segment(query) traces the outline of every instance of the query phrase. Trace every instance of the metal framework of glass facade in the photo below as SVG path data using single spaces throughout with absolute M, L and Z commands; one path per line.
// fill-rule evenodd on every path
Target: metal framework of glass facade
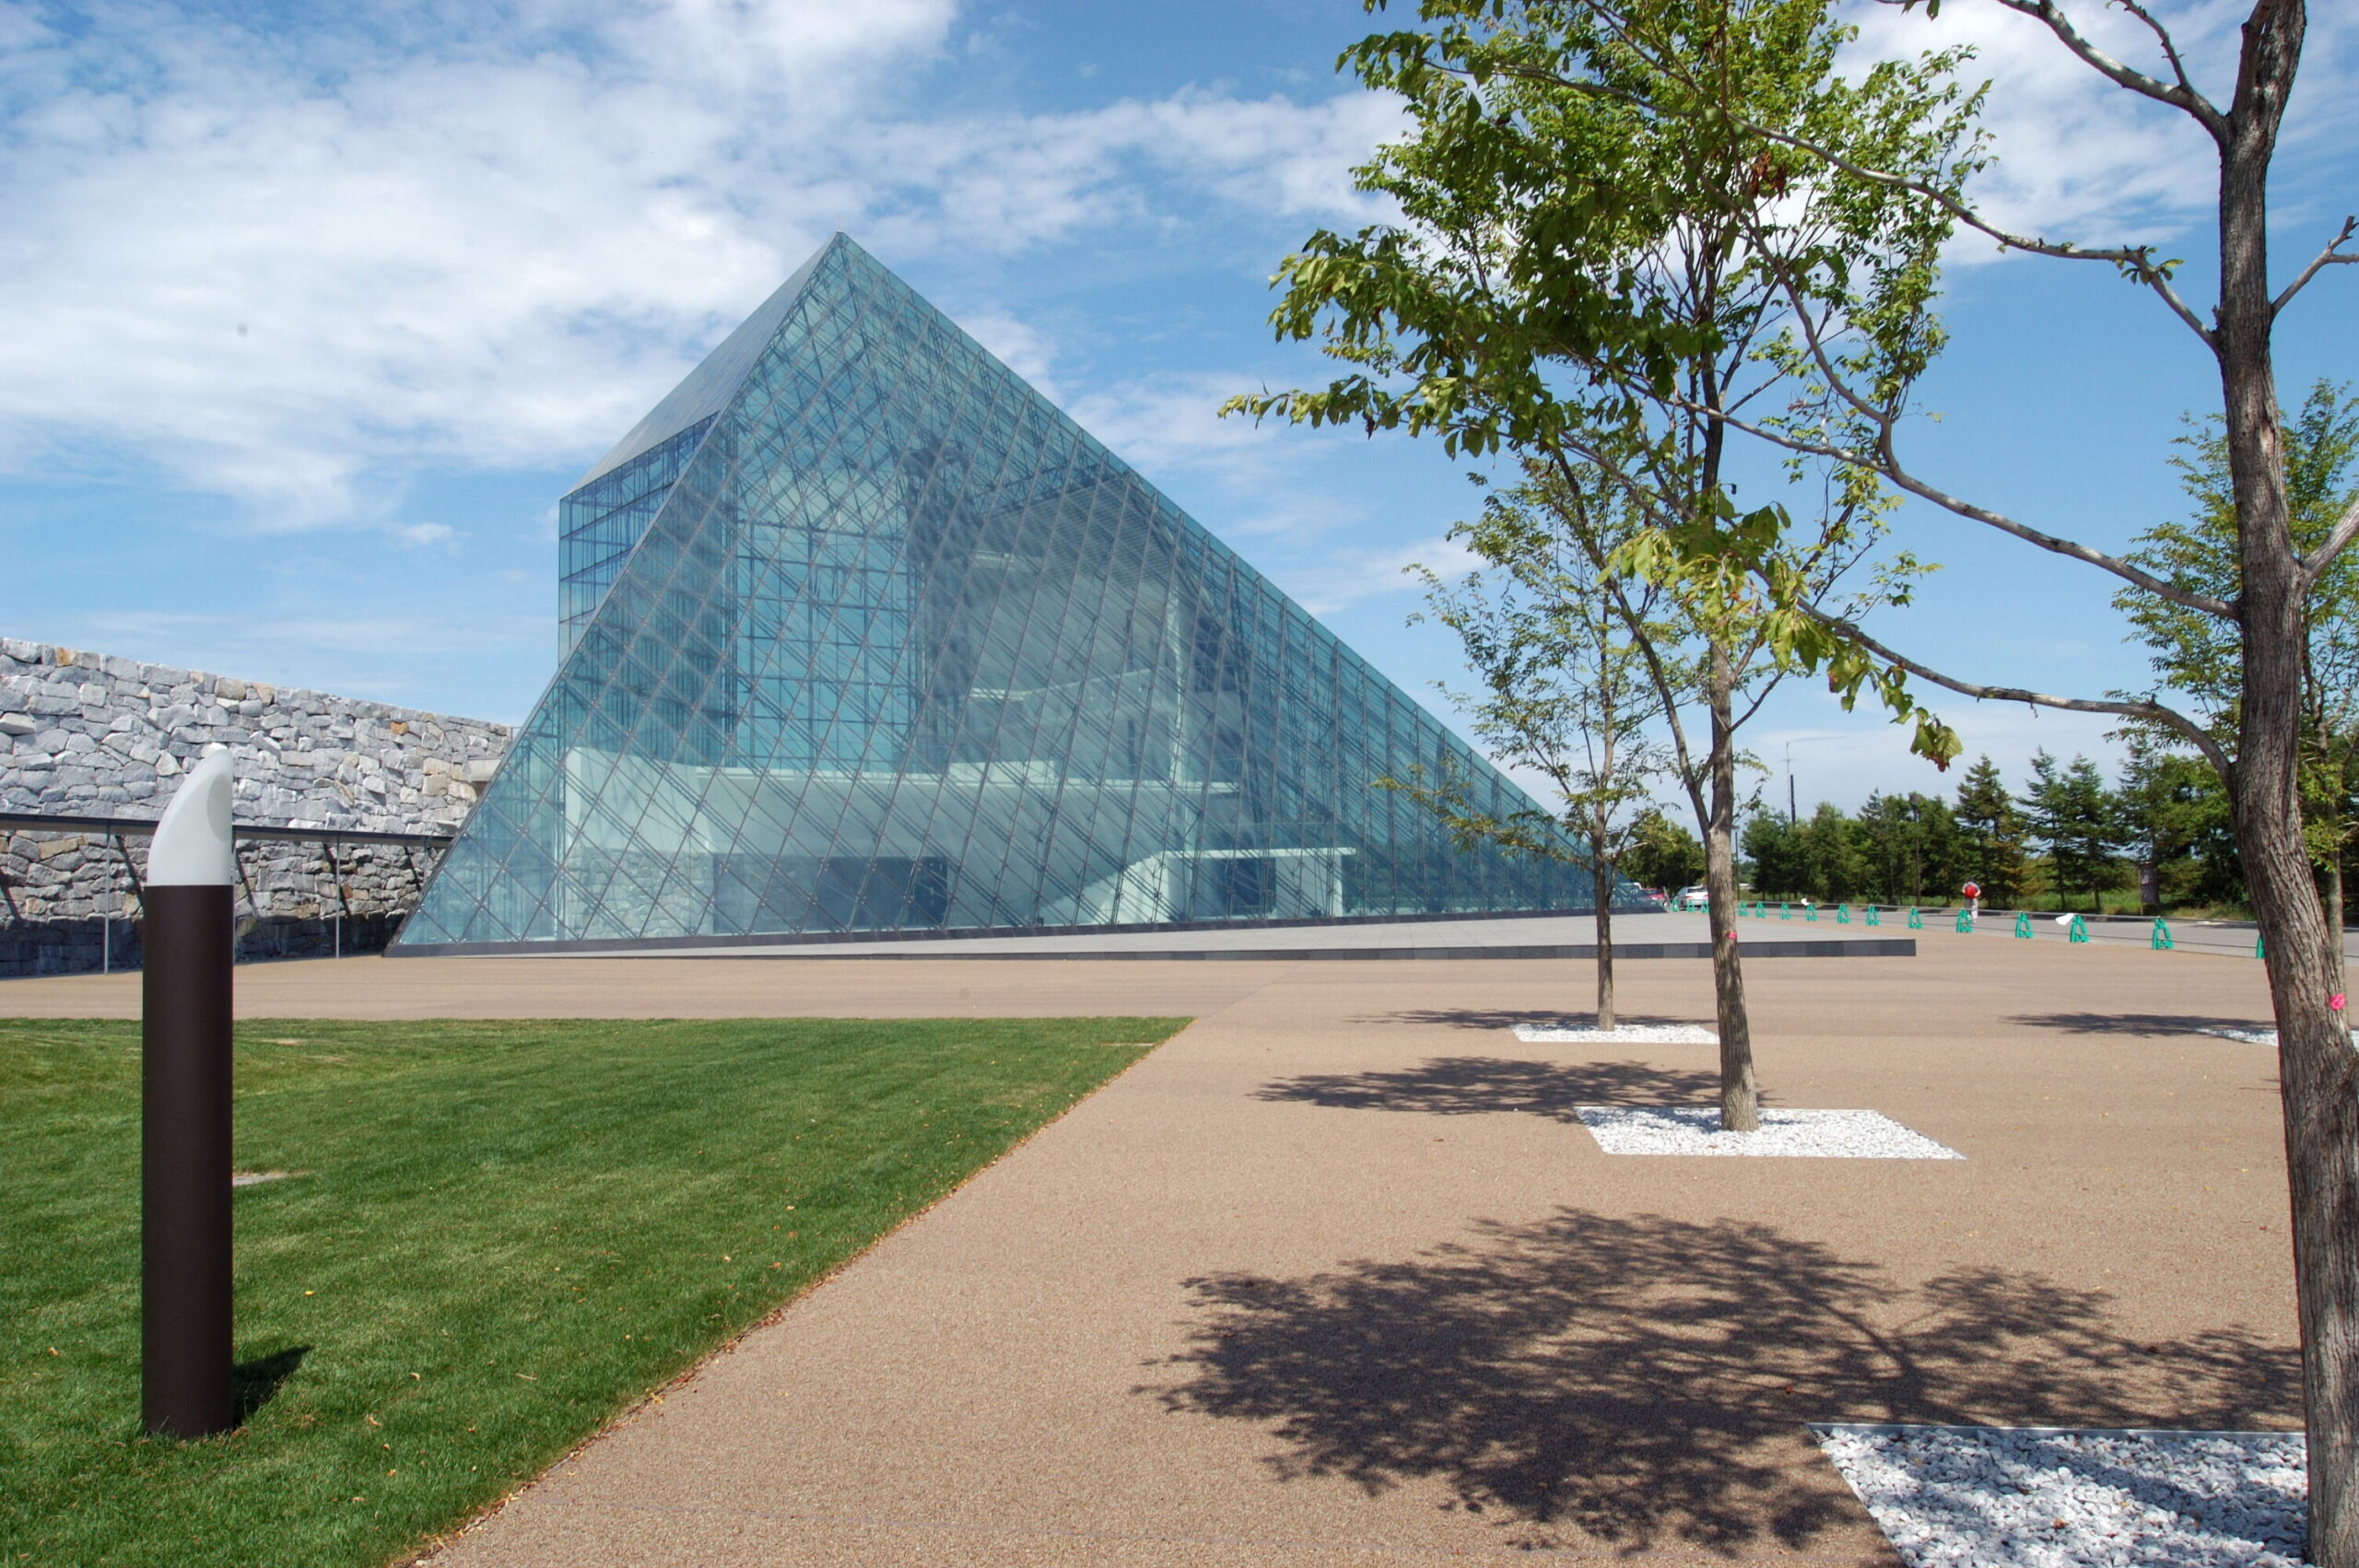
M 1590 902 L 1586 866 L 1456 848 L 1434 817 L 1377 779 L 1452 767 L 1484 809 L 1506 814 L 1533 802 L 1433 718 L 874 260 L 839 234 L 664 401 L 561 503 L 561 666 L 399 940 L 404 947 L 671 941 L 869 930 L 1020 929 L 1576 907 Z

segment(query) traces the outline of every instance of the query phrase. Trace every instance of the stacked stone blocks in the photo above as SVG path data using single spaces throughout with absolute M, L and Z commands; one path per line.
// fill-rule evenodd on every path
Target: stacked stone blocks
M 241 822 L 417 834 L 452 833 L 498 768 L 511 740 L 507 726 L 0 638 L 0 812 L 154 818 L 182 771 L 214 743 L 228 745 L 237 766 L 236 815 Z M 0 842 L 0 977 L 135 965 L 138 958 L 135 872 L 145 874 L 145 837 L 16 831 Z M 241 957 L 281 956 L 381 948 L 415 900 L 436 851 L 381 846 L 250 840 L 241 845 Z

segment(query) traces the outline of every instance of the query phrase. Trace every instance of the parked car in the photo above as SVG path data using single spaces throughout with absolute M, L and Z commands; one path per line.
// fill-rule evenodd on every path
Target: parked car
M 1679 890 L 1672 902 L 1673 907 L 1684 910 L 1703 908 L 1707 907 L 1708 898 L 1708 889 L 1703 884 L 1694 884 Z

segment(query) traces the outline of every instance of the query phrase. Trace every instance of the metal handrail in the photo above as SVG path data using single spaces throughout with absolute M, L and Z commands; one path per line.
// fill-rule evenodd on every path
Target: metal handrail
M 424 848 L 446 848 L 456 836 L 449 834 L 424 834 L 278 824 L 233 823 L 233 836 L 239 838 L 324 843 L 372 843 Z M 133 836 L 151 836 L 157 825 L 156 819 L 0 812 L 0 828 L 42 832 Z

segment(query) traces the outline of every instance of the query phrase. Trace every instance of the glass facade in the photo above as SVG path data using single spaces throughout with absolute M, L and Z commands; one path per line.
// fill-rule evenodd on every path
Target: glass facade
M 1577 907 L 1590 902 L 1586 867 L 1454 848 L 1438 822 L 1376 779 L 1449 766 L 1468 779 L 1480 807 L 1505 814 L 1533 803 L 1480 756 L 865 252 L 839 235 L 561 503 L 562 656 L 558 672 L 400 938 L 403 946 L 671 940 L 870 930 L 1015 929 Z

